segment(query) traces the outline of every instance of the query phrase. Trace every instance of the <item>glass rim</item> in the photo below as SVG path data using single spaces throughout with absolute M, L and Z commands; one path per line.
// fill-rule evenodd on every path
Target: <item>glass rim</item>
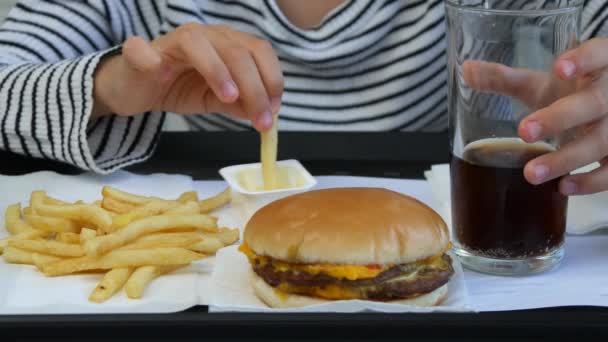
M 564 5 L 553 9 L 536 9 L 532 10 L 528 9 L 527 10 L 515 9 L 498 9 L 481 7 L 482 1 L 478 4 L 474 5 L 467 5 L 461 4 L 461 0 L 445 0 L 444 3 L 446 7 L 448 6 L 462 11 L 475 12 L 500 15 L 509 15 L 538 16 L 542 15 L 546 16 L 559 14 L 568 12 L 574 9 L 581 9 L 584 3 L 584 0 L 571 0 L 568 5 Z

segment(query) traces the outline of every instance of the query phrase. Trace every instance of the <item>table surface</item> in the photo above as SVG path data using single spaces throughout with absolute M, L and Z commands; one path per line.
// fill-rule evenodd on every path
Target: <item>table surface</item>
M 148 340 L 194 336 L 229 336 L 233 338 L 266 339 L 283 336 L 322 337 L 326 339 L 378 337 L 400 337 L 471 338 L 568 337 L 608 338 L 608 309 L 593 307 L 566 307 L 504 312 L 437 314 L 236 314 L 209 314 L 206 307 L 200 306 L 180 313 L 168 314 L 0 316 L 0 333 L 5 336 L 71 336 L 82 333 L 91 338 L 133 339 L 144 338 Z M 279 159 L 295 158 L 300 160 L 314 175 L 347 175 L 406 178 L 421 178 L 430 165 L 449 161 L 448 140 L 446 133 L 281 133 Z M 189 174 L 195 179 L 219 179 L 217 171 L 222 166 L 258 160 L 259 137 L 254 133 L 164 133 L 154 156 L 146 162 L 130 167 L 130 171 L 143 174 L 159 172 Z M 0 151 L 0 174 L 16 175 L 41 170 L 53 170 L 67 175 L 81 172 L 67 165 L 48 161 L 30 159 Z

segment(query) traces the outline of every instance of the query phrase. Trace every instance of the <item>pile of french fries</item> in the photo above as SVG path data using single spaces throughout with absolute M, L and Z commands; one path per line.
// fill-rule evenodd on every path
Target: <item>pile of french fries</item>
M 91 293 L 88 300 L 99 303 L 106 301 L 123 288 L 129 298 L 135 299 L 143 296 L 146 286 L 159 276 L 174 271 L 212 254 L 222 247 L 235 243 L 239 238 L 239 230 L 219 227 L 216 218 L 210 213 L 230 202 L 230 190 L 200 201 L 196 192 L 187 192 L 173 200 L 136 195 L 106 186 L 102 190 L 102 200 L 87 204 L 81 201 L 69 203 L 50 197 L 43 191 L 36 191 L 31 194 L 29 206 L 22 210 L 20 204 L 11 205 L 6 210 L 5 221 L 6 229 L 12 236 L 0 241 L 0 252 L 7 263 L 33 265 L 46 276 L 59 276 L 84 272 L 104 273 L 103 278 Z

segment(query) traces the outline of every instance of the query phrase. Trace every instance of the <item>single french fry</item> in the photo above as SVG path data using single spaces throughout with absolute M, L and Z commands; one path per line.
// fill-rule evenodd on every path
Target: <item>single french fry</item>
M 206 237 L 201 241 L 186 247 L 190 250 L 201 253 L 208 254 L 214 254 L 221 248 L 225 247 L 223 243 L 216 237 L 210 236 L 212 237 Z
M 107 229 L 112 223 L 112 217 L 104 209 L 91 205 L 61 205 L 63 206 L 55 205 L 48 205 L 44 204 L 39 206 L 35 209 L 37 214 L 45 216 L 56 217 L 73 220 L 82 223 L 82 224 L 92 226 L 101 229 Z
M 45 204 L 54 205 L 70 205 L 70 203 L 54 198 L 45 193 L 44 193 L 45 195 L 43 199 L 43 203 Z M 81 202 L 83 201 L 79 201 L 77 202 Z
M 34 230 L 35 229 L 21 218 L 21 205 L 19 203 L 8 206 L 5 213 L 5 225 L 6 229 L 9 233 L 14 235 Z
M 80 226 L 74 222 L 70 220 L 57 217 L 52 217 L 42 216 L 34 214 L 27 214 L 23 216 L 29 225 L 30 224 L 33 228 L 47 232 L 71 232 L 75 233 L 80 230 Z
M 104 200 L 107 198 L 112 198 L 118 201 L 133 205 L 141 205 L 146 203 L 154 199 L 158 199 L 158 198 L 142 196 L 133 194 L 108 186 L 104 186 L 102 189 L 102 193 Z
M 179 202 L 162 201 L 154 200 L 137 207 L 126 213 L 113 217 L 112 224 L 109 229 L 106 230 L 107 233 L 113 232 L 122 228 L 126 226 L 132 222 L 142 218 L 158 215 L 166 211 L 179 206 Z
M 136 206 L 129 203 L 122 202 L 113 198 L 109 197 L 105 197 L 102 201 L 101 204 L 101 208 L 102 208 L 111 212 L 119 214 L 124 214 L 129 212 L 133 210 Z
M 208 233 L 209 235 L 216 236 L 225 246 L 231 245 L 237 242 L 240 238 L 240 231 L 237 229 L 224 228 L 220 228 L 220 231 L 217 233 Z
M 196 201 L 192 201 L 190 202 L 184 203 L 168 210 L 163 213 L 165 215 L 190 215 L 199 214 L 200 212 L 199 205 Z
M 13 236 L 10 238 L 25 240 L 35 239 L 48 236 L 48 233 L 40 230 L 37 230 L 33 229 L 35 230 L 30 230 Z
M 83 248 L 79 245 L 63 243 L 63 242 L 44 240 L 27 240 L 11 239 L 8 243 L 9 247 L 15 247 L 20 249 L 44 254 L 67 257 L 79 257 L 84 255 Z
M 57 233 L 56 240 L 63 243 L 70 244 L 80 244 L 80 235 L 75 233 L 69 232 L 60 232 L 62 233 Z
M 125 245 L 141 236 L 170 229 L 187 228 L 195 228 L 210 232 L 217 232 L 216 221 L 206 215 L 198 215 L 170 216 L 168 215 L 147 217 L 134 222 L 123 228 L 113 233 L 103 236 L 97 237 L 84 243 L 85 251 L 88 256 L 94 256 L 103 254 L 111 250 Z
M 79 239 L 81 244 L 83 244 L 88 240 L 95 238 L 97 235 L 97 231 L 93 229 L 87 228 L 83 228 L 80 233 Z
M 202 239 L 207 234 L 215 234 L 213 233 L 201 233 L 200 231 L 184 232 L 170 232 L 168 233 L 164 231 L 158 233 L 154 233 L 142 236 L 135 240 L 135 243 L 142 242 L 159 242 L 164 241 L 168 239 L 186 239 L 188 240 L 194 238 L 198 239 Z
M 26 240 L 39 238 L 44 236 L 45 234 L 44 232 L 37 230 L 32 230 L 26 232 L 15 235 L 8 238 L 2 239 L 0 239 L 0 255 L 3 254 L 4 249 L 8 247 L 9 241 L 15 239 Z
M 103 278 L 100 282 L 92 292 L 89 297 L 90 301 L 98 303 L 102 303 L 110 298 L 122 288 L 129 278 L 133 271 L 133 268 L 117 268 L 109 271 L 105 274 Z
M 186 265 L 171 265 L 169 266 L 142 266 L 136 269 L 128 280 L 125 285 L 125 291 L 128 297 L 132 299 L 137 299 L 142 297 L 146 287 L 153 280 L 163 274 L 169 273 Z
M 30 207 L 33 213 L 36 213 L 37 207 L 44 204 L 44 201 L 46 196 L 46 192 L 44 191 L 33 191 L 30 195 Z
M 172 233 L 164 234 L 155 234 L 144 236 L 137 240 L 120 248 L 122 250 L 145 249 L 167 247 L 187 247 L 203 240 L 202 234 L 198 233 Z
M 23 215 L 24 217 L 27 216 L 32 215 L 34 214 L 32 208 L 28 206 L 28 207 L 23 208 L 22 213 L 23 211 Z
M 111 269 L 115 268 L 134 267 L 153 265 L 163 266 L 170 265 L 182 265 L 190 263 L 205 257 L 205 255 L 193 252 L 183 248 L 154 248 L 156 249 L 138 250 L 115 250 L 107 254 L 100 257 L 92 257 L 88 256 L 64 260 L 45 265 L 42 269 L 45 275 L 50 276 L 57 276 L 75 273 L 90 270 Z
M 34 252 L 31 254 L 32 262 L 33 260 L 33 264 L 39 271 L 45 265 L 54 262 L 58 261 L 63 260 L 63 258 L 56 256 L 43 254 Z
M 55 256 L 42 254 L 34 252 L 23 250 L 12 246 L 8 246 L 4 251 L 3 256 L 4 260 L 8 263 L 19 264 L 37 265 L 54 262 L 63 260 L 62 258 Z
M 195 191 L 188 191 L 190 192 L 185 192 L 180 195 L 177 199 L 178 202 L 183 203 L 187 203 L 192 201 L 197 202 L 199 201 L 197 192 Z
M 261 156 L 261 162 L 264 190 L 273 190 L 278 188 L 278 176 L 276 162 L 277 158 L 278 140 L 278 120 L 275 115 L 272 128 L 270 130 L 261 133 L 261 148 L 260 152 Z
M 231 202 L 231 193 L 230 188 L 226 188 L 225 190 L 218 194 L 212 197 L 203 200 L 199 202 L 200 213 L 208 213 L 221 207 Z

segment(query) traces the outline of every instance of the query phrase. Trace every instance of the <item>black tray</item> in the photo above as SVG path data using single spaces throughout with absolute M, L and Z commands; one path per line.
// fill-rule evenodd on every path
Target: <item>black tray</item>
M 114 340 L 127 340 L 193 337 L 200 340 L 207 336 L 221 336 L 239 339 L 267 339 L 280 336 L 299 337 L 320 337 L 331 340 L 342 339 L 393 337 L 401 340 L 416 337 L 456 339 L 460 337 L 487 339 L 528 337 L 567 337 L 605 339 L 608 335 L 608 309 L 594 307 L 566 307 L 491 313 L 417 314 L 251 314 L 233 313 L 209 314 L 206 307 L 200 306 L 182 312 L 170 314 L 72 315 L 38 315 L 0 316 L 0 341 L 16 336 L 23 338 L 30 336 L 48 337 L 57 336 L 86 336 L 88 340 L 110 338 Z M 297 158 L 315 175 L 349 175 L 406 178 L 422 178 L 423 172 L 433 164 L 448 162 L 448 140 L 445 133 L 282 133 L 280 139 L 280 159 Z M 154 157 L 147 162 L 131 167 L 130 171 L 144 174 L 158 172 L 189 174 L 196 179 L 219 179 L 217 171 L 222 166 L 257 161 L 259 150 L 258 136 L 254 133 L 165 133 L 162 138 Z M 40 160 L 28 159 L 0 151 L 0 173 L 16 175 L 39 170 L 54 170 L 68 175 L 80 172 L 66 165 Z

